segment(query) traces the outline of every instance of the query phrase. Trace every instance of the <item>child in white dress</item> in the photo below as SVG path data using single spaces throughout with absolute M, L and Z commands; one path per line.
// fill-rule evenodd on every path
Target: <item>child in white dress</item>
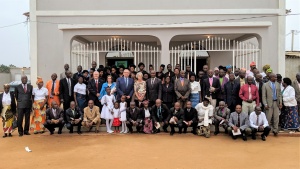
M 106 120 L 106 124 L 107 132 L 109 133 L 113 133 L 113 131 L 111 129 L 113 121 L 113 109 L 115 100 L 115 96 L 113 95 L 111 95 L 111 90 L 108 86 L 106 89 L 106 93 L 108 93 L 102 97 L 101 102 L 101 103 L 103 106 L 101 114 L 101 118 L 105 119 Z
M 127 121 L 126 116 L 126 111 L 127 105 L 126 100 L 126 96 L 123 95 L 121 98 L 120 107 L 121 116 L 120 120 L 122 123 L 122 129 L 120 133 L 126 133 L 128 132 L 126 124 L 126 119 Z

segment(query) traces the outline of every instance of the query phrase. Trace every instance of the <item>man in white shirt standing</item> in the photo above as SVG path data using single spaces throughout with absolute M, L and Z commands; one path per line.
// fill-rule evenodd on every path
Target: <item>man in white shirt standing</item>
M 269 126 L 268 121 L 264 112 L 263 113 L 260 107 L 255 107 L 255 111 L 250 114 L 249 119 L 250 125 L 252 132 L 252 139 L 255 140 L 256 140 L 256 134 L 259 130 L 259 132 L 264 132 L 261 135 L 261 139 L 264 141 L 266 141 L 266 137 L 268 136 L 271 129 Z

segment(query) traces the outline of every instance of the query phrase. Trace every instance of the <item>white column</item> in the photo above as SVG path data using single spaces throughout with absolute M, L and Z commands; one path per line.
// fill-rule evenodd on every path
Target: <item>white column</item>
M 278 63 L 278 68 L 277 72 L 283 76 L 284 78 L 285 76 L 285 29 L 286 21 L 285 17 L 277 17 L 278 19 L 278 45 L 277 49 L 278 51 L 278 55 L 277 53 L 278 58 L 277 65 Z M 280 0 L 279 2 L 279 6 L 280 14 L 278 15 L 285 15 L 286 13 L 286 3 L 284 0 Z M 276 71 L 277 70 L 273 71 L 276 72 Z
M 30 22 L 30 72 L 31 82 L 35 82 L 37 78 L 38 70 L 38 64 L 37 47 L 37 22 Z M 36 13 L 36 4 L 37 4 L 36 0 L 31 0 L 30 3 L 30 19 L 31 21 L 35 21 L 37 20 Z M 37 85 L 34 83 L 31 84 L 35 87 Z

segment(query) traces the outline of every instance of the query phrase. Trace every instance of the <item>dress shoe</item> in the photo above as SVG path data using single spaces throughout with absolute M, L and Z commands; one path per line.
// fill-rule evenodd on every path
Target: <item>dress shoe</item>
M 265 135 L 262 134 L 261 137 L 262 141 L 266 141 L 266 139 Z
M 74 131 L 69 131 L 70 134 L 74 133 L 72 132 Z
M 173 136 L 175 132 L 171 131 L 170 134 L 172 136 Z
M 278 136 L 278 132 L 275 132 L 273 131 L 274 136 Z
M 50 131 L 50 135 L 53 135 L 54 133 L 54 131 Z
M 182 131 L 180 131 L 177 133 L 182 134 Z
M 243 140 L 246 141 L 247 141 L 247 136 L 243 134 L 242 137 Z
M 12 137 L 12 135 L 13 134 L 9 133 L 8 137 Z
M 228 130 L 226 128 L 225 133 L 226 134 L 228 134 Z
M 99 131 L 97 130 L 95 130 L 95 133 L 99 133 Z
M 77 131 L 78 134 L 82 134 L 82 132 L 81 131 Z
M 19 137 L 22 137 L 23 135 L 24 134 L 19 134 Z
M 38 134 L 37 130 L 36 132 L 35 130 L 34 134 Z
M 256 135 L 252 135 L 252 139 L 255 140 L 256 140 Z
M 27 132 L 25 133 L 23 134 L 25 135 L 31 135 L 31 134 Z
M 7 137 L 7 134 L 6 134 L 2 136 L 4 137 L 3 138 Z
M 218 135 L 219 133 L 219 131 L 215 131 L 214 134 L 214 135 Z
M 232 136 L 232 139 L 235 140 L 237 139 L 237 136 Z
M 62 131 L 58 131 L 58 134 L 62 134 Z

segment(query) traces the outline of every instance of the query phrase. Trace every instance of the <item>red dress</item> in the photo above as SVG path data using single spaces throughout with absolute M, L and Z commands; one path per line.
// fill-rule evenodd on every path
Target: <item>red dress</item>
M 112 126 L 117 127 L 121 125 L 120 116 L 120 109 L 115 109 L 114 107 L 113 112 L 114 114 L 113 115 L 114 117 Z

